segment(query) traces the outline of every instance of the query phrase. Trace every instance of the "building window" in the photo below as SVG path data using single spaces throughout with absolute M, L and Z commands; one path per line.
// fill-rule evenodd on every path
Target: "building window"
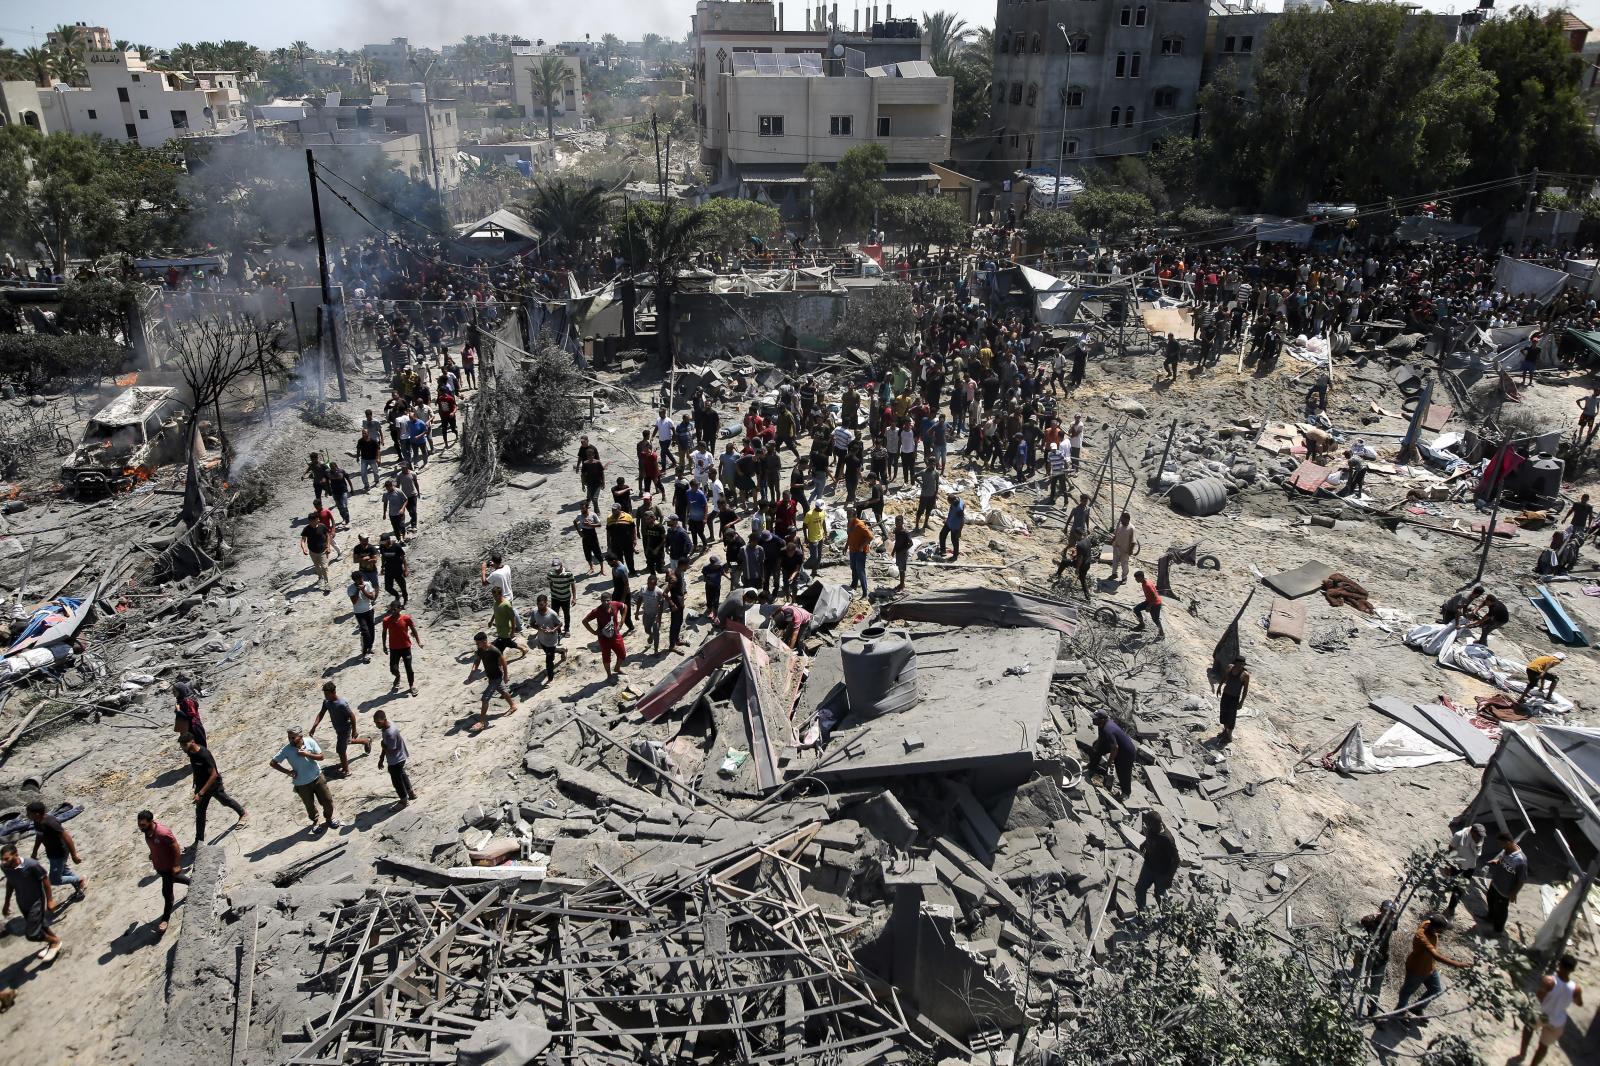
M 1021 82 L 1011 84 L 1009 102 L 1014 105 L 1020 104 L 1022 100 L 1023 90 L 1023 86 Z
M 447 112 L 444 117 L 446 126 L 453 126 L 453 116 Z
M 125 132 L 130 141 L 137 141 L 138 137 L 136 127 L 133 123 L 125 123 Z
M 1120 8 L 1119 19 L 1119 24 L 1125 27 L 1131 25 L 1132 17 L 1132 8 L 1128 5 L 1124 5 Z
M 136 73 L 131 75 L 131 80 L 134 82 L 140 82 L 140 75 Z
M 1135 117 L 1135 107 L 1130 106 L 1126 109 L 1125 122 L 1125 126 L 1130 128 L 1134 125 Z
M 1145 5 L 1141 5 L 1136 8 L 1135 25 L 1141 27 L 1145 26 L 1147 22 L 1147 9 Z
M 97 111 L 94 109 L 87 109 L 87 117 L 91 120 L 95 120 L 97 117 Z
M 763 137 L 784 137 L 784 116 L 759 116 L 759 135 Z
M 1037 106 L 1038 88 L 1036 84 L 1030 83 L 1027 90 L 1027 106 L 1032 107 Z
M 1062 90 L 1061 95 L 1064 106 L 1070 108 L 1082 108 L 1084 101 L 1084 90 L 1082 86 L 1073 85 Z
M 880 137 L 887 137 L 891 136 L 891 117 L 880 115 L 877 120 L 877 135 Z
M 1243 53 L 1250 53 L 1253 49 L 1253 35 L 1246 35 L 1240 38 L 1240 44 L 1239 51 Z
M 189 128 L 188 112 L 181 110 L 172 110 L 170 113 L 170 121 L 174 129 L 185 129 Z
M 1141 75 L 1141 69 L 1142 53 L 1136 52 L 1132 54 L 1129 70 L 1129 78 L 1139 78 Z
M 1089 40 L 1088 36 L 1083 34 L 1073 34 L 1068 39 L 1068 45 L 1070 52 L 1079 54 L 1086 53 Z
M 126 103 L 130 102 L 129 93 L 127 87 L 117 87 L 117 93 L 119 102 Z
M 1123 52 L 1119 52 L 1116 57 L 1115 64 L 1115 77 L 1122 78 L 1126 76 L 1127 68 L 1127 54 Z
M 1040 34 L 1036 33 L 1031 36 L 1031 51 L 1034 53 L 1040 53 L 1042 50 L 1042 38 Z
M 1006 34 L 1001 34 L 999 41 L 999 50 L 1001 54 L 1010 54 L 1010 36 Z
M 1026 34 L 1022 31 L 1016 31 L 1014 35 L 1013 44 L 1013 52 L 1019 55 L 1023 54 L 1025 49 Z
M 1177 89 L 1172 87 L 1164 87 L 1157 90 L 1154 95 L 1154 106 L 1159 109 L 1176 107 L 1177 101 Z
M 1225 36 L 1222 51 L 1225 53 L 1234 53 L 1236 50 L 1236 38 L 1233 36 Z
M 1114 106 L 1110 112 L 1110 116 L 1109 125 L 1114 127 L 1120 124 L 1122 110 L 1120 106 Z
M 1183 51 L 1183 37 L 1174 35 L 1161 38 L 1160 54 L 1165 55 L 1181 55 Z
M 148 120 L 149 116 L 147 109 L 140 109 L 138 113 L 140 120 Z
M 1078 141 L 1075 139 L 1066 139 L 1063 144 L 1063 154 L 1069 156 L 1075 156 L 1078 151 Z
M 842 116 L 831 116 L 830 121 L 830 135 L 837 136 L 853 136 L 853 116 L 844 115 Z
M 996 96 L 995 101 L 996 105 L 1004 105 L 1007 93 L 1007 87 L 1005 83 L 1002 83 L 996 87 Z

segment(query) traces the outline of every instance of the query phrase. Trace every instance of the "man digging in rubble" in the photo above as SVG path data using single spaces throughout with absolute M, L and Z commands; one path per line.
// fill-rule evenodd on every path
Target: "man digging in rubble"
M 1096 710 L 1091 717 L 1098 731 L 1085 776 L 1099 773 L 1104 758 L 1111 757 L 1115 770 L 1119 791 L 1126 798 L 1131 792 L 1133 766 L 1136 754 L 1136 747 L 1131 737 L 1104 710 Z

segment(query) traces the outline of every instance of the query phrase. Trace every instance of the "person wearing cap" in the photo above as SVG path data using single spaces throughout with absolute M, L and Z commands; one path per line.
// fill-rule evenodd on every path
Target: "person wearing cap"
M 565 568 L 561 559 L 557 558 L 551 561 L 547 578 L 549 608 L 560 613 L 562 621 L 561 634 L 570 634 L 571 608 L 575 599 L 575 576 Z
M 1404 1011 L 1419 988 L 1427 994 L 1411 1008 L 1411 1015 L 1421 1018 L 1425 1004 L 1443 994 L 1443 984 L 1436 967 L 1440 963 L 1459 969 L 1470 968 L 1471 962 L 1458 960 L 1442 953 L 1438 946 L 1440 933 L 1453 927 L 1451 921 L 1443 915 L 1433 914 L 1426 917 L 1413 936 L 1412 947 L 1405 964 L 1406 976 L 1401 988 L 1396 1011 Z
M 1093 746 L 1086 776 L 1099 772 L 1103 759 L 1110 757 L 1115 769 L 1119 790 L 1125 798 L 1131 793 L 1132 771 L 1136 753 L 1136 747 L 1131 737 L 1103 709 L 1093 712 L 1092 719 L 1097 728 L 1097 738 Z
M 323 814 L 323 829 L 337 829 L 343 824 L 335 819 L 332 797 L 320 765 L 324 758 L 321 748 L 313 738 L 304 735 L 298 727 L 288 727 L 287 732 L 287 744 L 268 762 L 272 769 L 291 777 L 294 792 L 304 804 L 312 832 L 319 829 L 316 810 L 319 804 Z
M 1526 686 L 1519 701 L 1519 705 L 1531 695 L 1536 695 L 1547 700 L 1553 697 L 1557 681 L 1554 671 L 1566 658 L 1564 653 L 1558 652 L 1535 657 L 1526 664 Z

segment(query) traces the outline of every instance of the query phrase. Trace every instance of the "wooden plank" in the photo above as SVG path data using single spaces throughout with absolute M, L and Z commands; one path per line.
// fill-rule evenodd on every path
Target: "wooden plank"
M 231 1061 L 231 1066 L 245 1066 L 247 1061 L 251 1022 L 260 920 L 259 906 L 253 906 L 251 910 L 250 932 L 242 944 L 238 975 L 236 981 L 236 993 Z
M 1453 753 L 1464 754 L 1454 741 L 1452 737 L 1419 712 L 1411 702 L 1395 697 L 1377 697 L 1369 701 L 1370 706 L 1398 722 L 1407 725 L 1424 738 Z
M 1435 727 L 1449 735 L 1456 748 L 1461 751 L 1472 766 L 1479 767 L 1485 766 L 1494 753 L 1496 745 L 1487 735 L 1467 721 L 1462 716 L 1442 705 L 1428 705 L 1417 703 L 1414 708 L 1429 720 Z

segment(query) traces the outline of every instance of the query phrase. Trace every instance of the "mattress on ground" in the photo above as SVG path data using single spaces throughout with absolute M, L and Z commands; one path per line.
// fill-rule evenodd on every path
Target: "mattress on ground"
M 1303 643 L 1306 634 L 1307 612 L 1305 604 L 1297 603 L 1279 597 L 1274 599 L 1268 618 L 1267 635 L 1271 637 L 1287 637 L 1298 643 Z
M 1335 572 L 1334 568 L 1323 563 L 1313 561 L 1293 569 L 1276 574 L 1268 575 L 1263 579 L 1267 586 L 1286 599 L 1296 599 L 1322 589 L 1323 580 Z

